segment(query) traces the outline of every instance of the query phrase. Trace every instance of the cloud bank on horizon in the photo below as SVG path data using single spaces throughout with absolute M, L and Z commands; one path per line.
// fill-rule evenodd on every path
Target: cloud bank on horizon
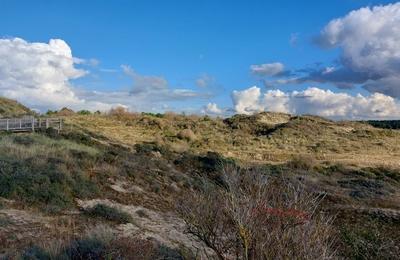
M 232 96 L 235 111 L 242 114 L 250 114 L 263 111 L 282 112 L 293 114 L 312 114 L 337 119 L 350 118 L 348 119 L 385 118 L 390 119 L 400 117 L 400 105 L 399 101 L 389 96 L 379 93 L 375 93 L 369 96 L 364 96 L 360 94 L 353 96 L 346 93 L 335 93 L 329 90 L 320 89 L 315 87 L 311 87 L 305 90 L 301 91 L 284 92 L 280 90 L 269 90 L 262 95 L 260 88 L 255 86 L 242 91 L 233 91 Z
M 265 86 L 272 89 L 262 91 L 260 87 L 255 86 L 242 90 L 236 90 L 231 93 L 232 107 L 222 108 L 215 103 L 209 103 L 202 108 L 195 108 L 191 111 L 215 115 L 224 115 L 233 112 L 247 114 L 264 111 L 282 112 L 297 114 L 313 114 L 338 119 L 400 118 L 400 3 L 382 6 L 368 7 L 353 11 L 341 18 L 332 20 L 324 27 L 315 41 L 320 48 L 340 49 L 340 55 L 337 62 L 330 66 L 289 70 L 283 63 L 279 62 L 250 65 L 250 72 L 263 81 Z M 75 84 L 74 80 L 85 77 L 90 74 L 89 70 L 80 68 L 85 64 L 97 66 L 98 62 L 73 57 L 71 47 L 62 39 L 52 39 L 47 43 L 32 43 L 19 38 L 0 39 L 0 95 L 18 100 L 32 107 L 44 110 L 48 108 L 52 109 L 67 106 L 73 109 L 106 110 L 116 106 L 124 106 L 130 109 L 140 111 L 165 110 L 174 102 L 190 103 L 194 100 L 202 100 L 206 103 L 213 94 L 209 91 L 208 87 L 215 84 L 215 78 L 205 74 L 194 80 L 197 89 L 184 88 L 171 86 L 167 79 L 161 76 L 142 75 L 127 65 L 121 65 L 120 71 L 133 82 L 129 89 L 110 91 L 90 91 Z M 282 91 L 279 86 L 305 84 L 332 84 L 343 91 L 337 92 L 313 86 L 301 91 Z M 360 87 L 370 93 L 351 95 L 345 90 Z
M 272 81 L 265 81 L 266 85 L 283 84 L 316 83 L 330 83 L 341 89 L 350 89 L 359 85 L 366 90 L 372 93 L 377 92 L 398 98 L 400 98 L 400 3 L 383 6 L 367 7 L 353 11 L 344 17 L 332 20 L 324 27 L 319 36 L 315 39 L 315 43 L 323 48 L 331 49 L 338 48 L 341 52 L 337 64 L 327 67 L 319 68 L 321 67 L 302 69 L 290 72 L 293 76 L 283 79 Z M 263 64 L 264 67 L 271 66 L 278 63 L 271 64 Z M 253 72 L 253 65 L 251 69 Z
M 0 95 L 17 100 L 39 110 L 67 107 L 77 110 L 84 109 L 106 111 L 113 107 L 122 106 L 134 110 L 146 110 L 157 104 L 172 101 L 200 98 L 207 98 L 208 94 L 204 92 L 196 92 L 189 89 L 177 88 L 172 89 L 165 78 L 158 76 L 152 76 L 142 75 L 136 72 L 130 67 L 126 65 L 121 65 L 122 72 L 133 81 L 132 85 L 129 90 L 122 90 L 110 92 L 98 91 L 88 91 L 74 85 L 71 81 L 88 75 L 89 71 L 77 68 L 77 65 L 87 63 L 93 64 L 92 60 L 87 61 L 72 56 L 72 51 L 66 42 L 60 39 L 52 39 L 47 43 L 31 43 L 19 38 L 0 39 Z
M 330 21 L 323 29 L 315 41 L 322 48 L 339 48 L 341 53 L 336 65 L 325 67 L 308 68 L 285 72 L 283 63 L 276 63 L 256 65 L 249 67 L 253 74 L 276 77 L 272 79 L 267 79 L 263 81 L 266 87 L 292 84 L 293 85 L 305 83 L 330 83 L 341 89 L 350 89 L 360 86 L 372 94 L 368 96 L 359 95 L 351 96 L 345 93 L 335 93 L 313 87 L 300 92 L 296 91 L 285 93 L 279 90 L 267 91 L 262 99 L 259 89 L 254 87 L 244 91 L 232 93 L 235 110 L 240 113 L 249 113 L 266 110 L 296 113 L 306 113 L 317 114 L 322 116 L 344 118 L 400 118 L 400 48 L 400 2 L 384 6 L 368 7 L 353 11 L 343 17 Z

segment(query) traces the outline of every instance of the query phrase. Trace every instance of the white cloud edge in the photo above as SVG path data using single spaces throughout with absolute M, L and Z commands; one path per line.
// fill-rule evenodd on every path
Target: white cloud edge
M 395 119 L 400 117 L 400 104 L 399 100 L 383 94 L 376 93 L 366 96 L 359 94 L 353 96 L 347 93 L 342 92 L 336 93 L 330 90 L 321 89 L 316 87 L 310 87 L 301 91 L 296 91 L 284 92 L 280 90 L 269 90 L 263 93 L 259 87 L 254 86 L 244 90 L 232 92 L 232 100 L 235 112 L 241 114 L 251 114 L 264 111 L 279 112 L 294 114 L 312 114 L 335 119 Z

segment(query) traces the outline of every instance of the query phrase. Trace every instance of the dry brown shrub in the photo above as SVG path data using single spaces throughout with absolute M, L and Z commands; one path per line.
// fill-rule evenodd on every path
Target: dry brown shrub
M 59 111 L 57 113 L 58 116 L 70 116 L 75 115 L 75 112 L 73 110 L 66 107 L 63 108 Z
M 292 159 L 288 162 L 288 166 L 293 169 L 302 170 L 312 170 L 317 164 L 316 158 L 311 155 L 303 154 L 304 155 L 300 154 L 292 157 Z
M 143 117 L 139 120 L 141 124 L 147 127 L 156 128 L 161 129 L 159 130 L 165 129 L 163 128 L 167 125 L 166 123 L 163 119 L 159 118 L 150 117 L 144 116 L 145 117 L 141 116 Z
M 197 138 L 193 131 L 190 129 L 185 129 L 183 130 L 182 130 L 177 134 L 178 138 L 188 141 L 190 141 L 191 142 L 196 140 Z
M 186 116 L 186 119 L 192 121 L 196 122 L 197 121 L 198 121 L 203 118 L 202 116 L 195 114 L 190 114 Z
M 178 116 L 175 112 L 169 111 L 167 111 L 165 112 L 163 117 L 168 120 L 175 120 Z
M 250 171 L 242 172 L 235 168 L 225 168 L 223 174 L 225 183 L 224 188 L 211 184 L 205 184 L 202 192 L 194 194 L 189 194 L 177 205 L 177 211 L 186 223 L 188 232 L 195 236 L 213 250 L 219 259 L 229 259 L 233 257 L 241 259 L 327 259 L 333 256 L 333 245 L 334 239 L 331 219 L 316 211 L 322 197 L 307 192 L 298 185 L 293 184 L 287 180 L 267 178 L 257 171 Z
M 125 121 L 134 120 L 138 118 L 140 114 L 131 112 L 130 113 L 127 109 L 127 108 L 120 106 L 113 108 L 108 112 L 108 115 L 117 118 L 118 120 Z

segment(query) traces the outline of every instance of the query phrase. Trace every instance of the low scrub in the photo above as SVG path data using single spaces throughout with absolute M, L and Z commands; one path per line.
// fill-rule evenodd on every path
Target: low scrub
M 104 204 L 96 204 L 94 207 L 86 209 L 85 212 L 88 215 L 94 217 L 99 217 L 107 220 L 116 222 L 121 223 L 127 223 L 132 222 L 132 217 L 127 213 L 117 208 L 108 206 Z
M 299 170 L 303 170 L 308 171 L 313 170 L 317 163 L 315 158 L 310 155 L 295 155 L 287 164 L 287 165 L 290 169 Z
M 197 138 L 193 131 L 190 129 L 184 129 L 179 132 L 177 136 L 178 136 L 178 138 L 188 141 L 195 141 Z
M 316 211 L 322 198 L 305 191 L 299 186 L 283 179 L 276 179 L 268 178 L 260 172 L 248 171 L 244 172 L 236 168 L 229 167 L 223 169 L 223 187 L 205 182 L 202 192 L 187 195 L 177 206 L 177 211 L 186 223 L 187 231 L 202 241 L 215 252 L 219 259 L 228 259 L 235 256 L 241 259 L 327 259 L 334 256 L 333 244 L 334 240 L 333 229 L 330 224 L 332 219 Z
M 88 176 L 87 169 L 93 165 L 99 153 L 96 149 L 62 139 L 57 140 L 38 134 L 33 134 L 21 135 L 13 134 L 0 137 L 0 196 L 3 197 L 40 206 L 50 211 L 58 211 L 73 206 L 73 201 L 74 197 L 85 198 L 96 194 L 98 189 L 97 186 Z
M 194 259 L 194 256 L 185 254 L 179 249 L 174 249 L 158 243 L 153 240 L 147 240 L 138 238 L 120 237 L 115 236 L 111 229 L 104 226 L 96 226 L 81 237 L 77 237 L 66 240 L 62 245 L 57 247 L 57 250 L 53 251 L 48 250 L 48 248 L 53 248 L 51 242 L 44 243 L 40 246 L 35 245 L 25 249 L 19 259 L 79 259 L 133 259 L 138 260 L 167 259 L 172 260 Z
M 363 225 L 357 224 L 346 225 L 341 228 L 341 234 L 342 248 L 341 253 L 342 255 L 351 259 L 396 259 L 400 253 L 399 243 L 400 239 L 398 236 L 394 240 L 392 236 L 387 236 L 388 231 L 383 229 L 381 225 L 376 221 L 366 219 Z M 393 223 L 394 228 L 399 226 Z

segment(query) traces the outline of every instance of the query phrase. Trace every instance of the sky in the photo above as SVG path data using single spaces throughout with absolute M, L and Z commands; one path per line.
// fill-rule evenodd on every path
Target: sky
M 314 114 L 335 119 L 400 119 L 400 4 L 393 1 L 366 1 L 362 0 L 308 1 L 283 0 L 277 1 L 220 1 L 216 0 L 192 1 L 146 1 L 108 0 L 88 1 L 0 0 L 0 95 L 17 100 L 37 110 L 57 109 L 66 106 L 76 110 L 84 109 L 106 111 L 117 106 L 122 106 L 131 111 L 162 112 L 168 111 L 225 116 L 236 113 L 249 114 L 264 111 L 283 112 L 295 114 Z

